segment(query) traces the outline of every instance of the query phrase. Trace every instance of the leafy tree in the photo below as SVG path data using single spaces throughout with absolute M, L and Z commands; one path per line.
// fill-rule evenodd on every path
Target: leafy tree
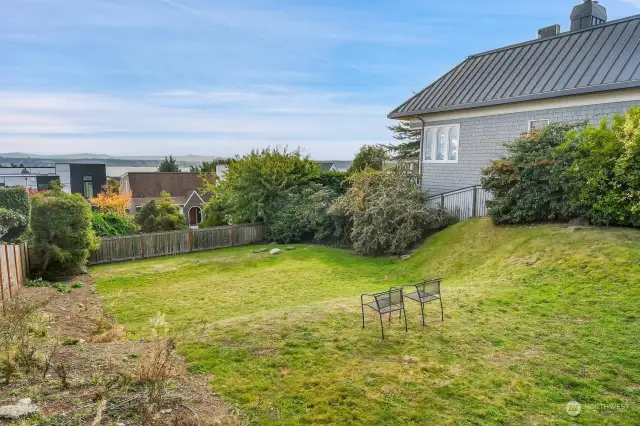
M 6 220 L 5 225 L 12 224 L 6 232 L 5 230 L 4 241 L 13 242 L 18 239 L 27 231 L 31 207 L 28 193 L 24 188 L 18 187 L 11 187 L 9 188 L 0 188 L 0 208 L 12 211 L 24 218 L 19 220 L 13 219 L 9 220 L 9 215 L 5 214 Z
M 381 171 L 369 169 L 353 175 L 349 179 L 350 187 L 343 196 L 339 197 L 329 210 L 331 214 L 348 218 L 352 225 L 350 236 L 355 251 L 360 254 L 367 255 L 402 254 L 421 240 L 427 231 L 443 228 L 452 222 L 452 217 L 442 210 L 427 207 L 427 193 L 421 190 L 415 183 L 415 176 L 405 165 Z
M 173 205 L 173 201 L 169 193 L 163 191 L 162 198 L 160 201 L 152 200 L 145 205 L 136 216 L 136 222 L 140 227 L 141 231 L 146 233 L 178 230 L 187 228 L 185 216 L 180 213 L 178 206 Z
M 5 241 L 4 238 L 12 230 L 18 228 L 26 227 L 27 223 L 26 217 L 20 214 L 15 211 L 0 207 L 0 241 Z
M 31 217 L 32 243 L 43 276 L 51 278 L 58 278 L 86 272 L 86 263 L 91 251 L 97 249 L 98 241 L 92 229 L 91 210 L 90 206 L 80 194 L 68 194 L 63 192 L 58 185 L 53 189 L 32 198 L 32 213 Z
M 391 159 L 398 160 L 406 160 L 419 159 L 420 155 L 420 150 L 422 129 L 412 129 L 409 122 L 401 121 L 396 124 L 387 128 L 393 132 L 393 138 L 400 143 L 385 145 Z
M 290 192 L 306 186 L 319 172 L 318 166 L 306 157 L 302 157 L 299 151 L 282 151 L 275 149 L 254 150 L 249 154 L 229 161 L 225 179 L 216 185 L 205 185 L 205 192 L 211 195 L 211 199 L 204 208 L 204 223 L 216 223 L 223 217 L 229 223 L 244 223 L 265 222 L 268 228 L 271 219 L 275 213 L 281 197 L 285 197 Z
M 113 213 L 122 216 L 127 214 L 126 210 L 130 207 L 132 195 L 131 192 L 121 194 L 115 191 L 113 186 L 108 183 L 103 186 L 103 190 L 95 197 L 88 199 L 97 208 L 100 213 Z
M 388 159 L 386 151 L 383 146 L 364 145 L 356 155 L 352 164 L 348 172 L 357 172 L 362 171 L 368 168 L 375 170 L 382 170 L 384 161 Z
M 158 168 L 158 172 L 181 172 L 179 165 L 176 159 L 170 155 L 169 157 L 165 157 L 165 158 L 160 164 Z

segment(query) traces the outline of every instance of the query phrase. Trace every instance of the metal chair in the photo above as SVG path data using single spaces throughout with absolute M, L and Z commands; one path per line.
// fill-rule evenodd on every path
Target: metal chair
M 389 323 L 391 320 L 391 314 L 394 312 L 400 312 L 400 319 L 402 319 L 402 315 L 404 312 L 405 332 L 407 332 L 408 328 L 406 316 L 406 312 L 404 307 L 403 290 L 402 288 L 391 288 L 384 292 L 373 294 L 362 294 L 361 298 L 362 320 L 363 328 L 365 328 L 365 317 L 364 308 L 366 306 L 378 312 L 380 319 L 382 340 L 384 340 L 384 330 L 382 316 L 388 313 L 389 317 Z M 363 302 L 365 297 L 372 297 L 374 300 L 367 303 Z
M 414 284 L 402 286 L 403 290 L 405 287 L 415 289 L 415 291 L 408 293 L 403 293 L 403 297 L 405 297 L 420 303 L 422 316 L 422 325 L 425 326 L 424 307 L 425 304 L 437 300 L 440 302 L 441 312 L 441 320 L 444 321 L 444 315 L 440 289 L 441 283 L 441 278 L 433 279 L 425 280 L 422 282 Z

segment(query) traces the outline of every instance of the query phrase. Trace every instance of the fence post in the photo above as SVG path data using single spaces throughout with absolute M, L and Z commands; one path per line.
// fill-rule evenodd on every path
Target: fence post
M 25 275 L 28 276 L 30 275 L 30 261 L 28 247 L 28 243 L 24 241 L 23 246 L 24 256 L 25 262 L 25 266 L 24 271 L 25 269 Z
M 3 274 L 1 264 L 2 266 L 2 262 L 0 260 L 0 296 L 2 300 L 3 315 L 5 312 L 6 314 L 6 300 L 8 300 L 9 299 L 5 299 L 4 289 Z M 7 272 L 8 270 L 8 264 L 7 266 Z
M 21 256 L 19 256 L 17 252 L 18 251 L 18 247 L 15 243 L 13 246 L 14 262 L 14 266 L 16 271 L 17 283 L 17 287 L 20 288 L 24 279 L 22 271 L 22 263 Z
M 477 217 L 477 186 L 474 186 L 473 189 L 473 198 L 472 213 L 472 217 Z
M 145 251 L 144 238 L 144 234 L 140 234 L 140 250 L 141 254 L 140 255 L 141 259 L 144 259 L 145 257 Z
M 231 245 L 232 247 L 236 245 L 236 225 L 231 225 L 230 231 L 231 235 Z
M 188 242 L 189 250 L 187 251 L 192 252 L 193 250 L 193 230 L 191 229 L 189 229 L 188 234 Z
M 9 259 L 9 252 L 7 243 L 3 243 L 5 254 L 6 263 L 7 269 L 8 284 L 9 292 L 9 298 L 11 299 L 13 296 L 11 281 L 11 271 Z
M 440 199 L 440 208 L 443 209 L 444 209 L 444 194 L 441 194 Z

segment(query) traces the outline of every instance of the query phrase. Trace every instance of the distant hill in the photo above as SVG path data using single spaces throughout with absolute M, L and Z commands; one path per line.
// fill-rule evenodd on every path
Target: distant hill
M 66 162 L 75 163 L 101 163 L 112 166 L 158 166 L 161 161 L 166 157 L 162 156 L 112 156 L 104 154 L 95 154 L 87 153 L 56 155 L 45 155 L 16 152 L 9 153 L 0 153 L 0 166 L 7 166 L 14 164 L 33 167 L 50 165 L 54 163 Z M 201 164 L 204 161 L 210 161 L 216 157 L 210 156 L 186 155 L 182 156 L 174 156 L 182 167 L 187 167 L 191 165 Z

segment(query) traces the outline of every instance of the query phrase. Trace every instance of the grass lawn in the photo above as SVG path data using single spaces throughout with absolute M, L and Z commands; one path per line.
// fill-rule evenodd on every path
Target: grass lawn
M 108 307 L 135 337 L 147 335 L 149 319 L 161 310 L 176 330 L 188 327 L 191 331 L 180 348 L 193 371 L 212 374 L 211 387 L 244 413 L 249 422 L 257 424 L 606 424 L 640 424 L 640 231 L 628 230 L 570 230 L 553 225 L 525 227 L 494 227 L 489 221 L 480 219 L 463 222 L 433 236 L 407 261 L 362 258 L 343 250 L 304 245 L 278 256 L 251 253 L 254 246 L 96 267 L 91 272 Z M 427 306 L 428 326 L 422 330 L 418 304 L 408 303 L 409 332 L 406 336 L 397 318 L 385 331 L 388 340 L 381 343 L 377 316 L 368 311 L 366 329 L 361 329 L 359 294 L 435 276 L 443 277 L 445 324 L 439 323 L 439 305 Z M 564 408 L 572 399 L 583 404 L 581 414 L 573 419 Z

